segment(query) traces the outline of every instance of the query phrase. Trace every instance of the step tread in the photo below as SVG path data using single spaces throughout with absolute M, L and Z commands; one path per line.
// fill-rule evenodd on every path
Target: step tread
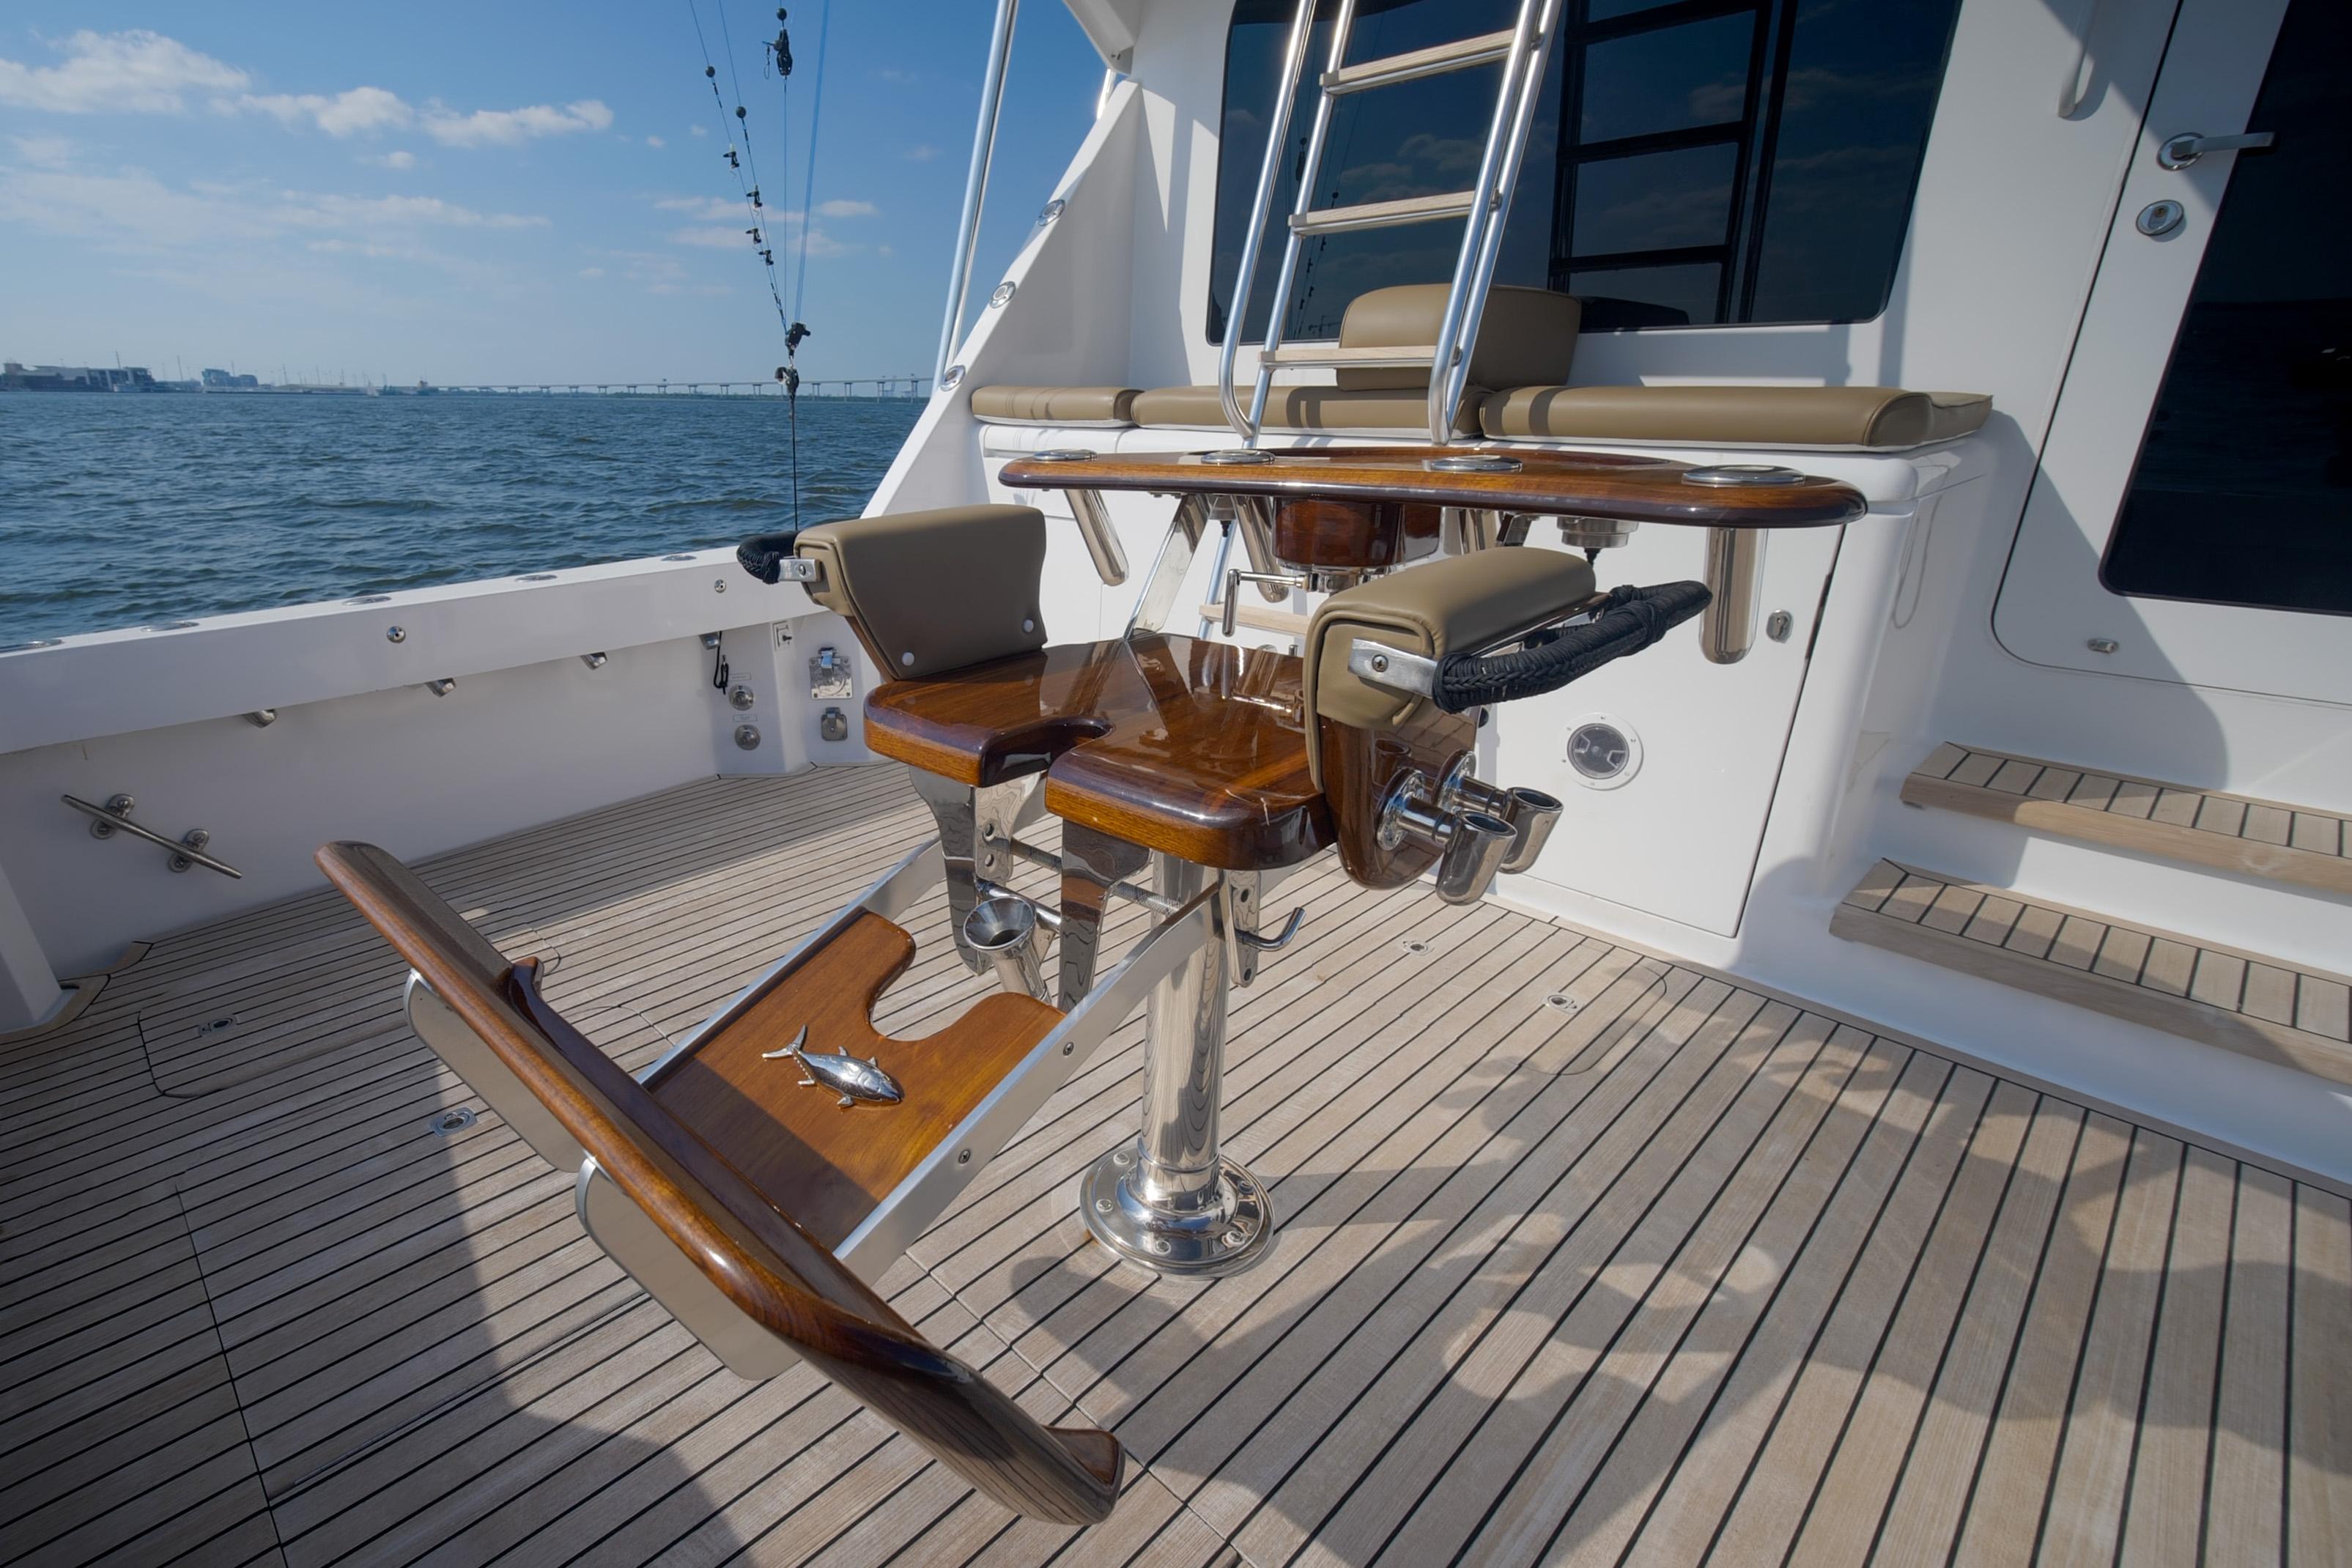
M 2333 891 L 2352 892 L 2352 827 L 2339 813 L 2074 766 L 1948 742 L 1940 745 L 1904 780 L 1900 798 L 1914 805 L 1944 807 L 2094 841 Z
M 1500 30 L 1379 58 L 1363 61 L 1323 72 L 1319 80 L 1326 92 L 1339 93 L 1486 64 L 1507 57 L 1514 36 L 1510 28 Z
M 1316 209 L 1291 215 L 1290 226 L 1300 235 L 1397 226 L 1467 216 L 1477 202 L 1477 192 L 1467 190 Z
M 1888 860 L 1880 860 L 1865 874 L 1832 917 L 1832 934 L 1878 946 L 2336 1080 L 2352 1084 L 2352 977 Z

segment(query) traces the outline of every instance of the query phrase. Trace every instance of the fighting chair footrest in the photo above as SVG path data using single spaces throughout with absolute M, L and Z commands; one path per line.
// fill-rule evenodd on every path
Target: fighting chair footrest
M 1031 997 L 999 992 L 984 997 L 943 1028 L 919 1039 L 896 1039 L 875 1029 L 871 1013 L 881 994 L 912 962 L 916 945 L 907 931 L 879 914 L 863 910 L 716 1028 L 657 1067 L 644 1081 L 656 1100 L 825 1245 L 837 1247 L 1064 1017 L 1060 1011 Z

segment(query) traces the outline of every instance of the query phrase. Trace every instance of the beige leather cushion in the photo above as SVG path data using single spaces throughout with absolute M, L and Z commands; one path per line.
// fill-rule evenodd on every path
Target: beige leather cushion
M 1427 436 L 1427 396 L 1419 384 L 1407 391 L 1352 392 L 1328 385 L 1276 385 L 1269 390 L 1264 428 L 1306 432 L 1369 432 Z M 1133 416 L 1138 426 L 1229 429 L 1216 386 L 1160 388 L 1142 393 L 1133 402 Z M 1475 434 L 1483 389 L 1473 388 L 1466 394 L 1454 427 L 1460 434 Z M 1241 392 L 1245 403 L 1250 390 L 1244 387 Z
M 1563 382 L 1571 363 L 1580 321 L 1580 302 L 1572 297 L 1539 289 L 1499 285 L 1489 289 L 1467 380 L 1473 385 L 1493 389 Z M 1433 348 L 1449 288 L 1447 284 L 1392 286 L 1369 291 L 1353 300 L 1344 312 L 1339 341 L 1341 347 Z M 1426 387 L 1429 377 L 1425 366 L 1339 369 L 1335 375 L 1340 388 L 1358 391 Z
M 1045 542 L 1043 514 L 1032 507 L 971 506 L 842 521 L 806 529 L 797 538 L 795 553 L 820 564 L 824 577 L 811 592 L 818 603 L 849 618 L 867 648 L 892 679 L 934 675 L 1043 647 L 1047 640 L 1039 595 Z
M 1105 386 L 1050 386 L 993 385 L 975 388 L 968 403 L 974 416 L 983 421 L 1082 426 L 1122 426 L 1131 423 L 1131 405 L 1138 394 L 1138 389 Z
M 1321 747 L 1312 740 L 1315 718 L 1363 728 L 1393 729 L 1414 721 L 1432 706 L 1429 700 L 1370 685 L 1346 668 L 1351 644 L 1360 637 L 1434 658 L 1454 651 L 1473 650 L 1572 608 L 1593 591 L 1593 570 L 1584 559 L 1564 552 L 1525 546 L 1486 550 L 1398 571 L 1332 595 L 1318 608 L 1309 625 L 1304 655 L 1305 710 L 1309 721 L 1309 771 L 1319 786 Z
M 1481 412 L 1482 429 L 1490 437 L 1651 442 L 1717 446 L 1753 446 L 1900 450 L 1965 436 L 1981 427 L 1991 411 L 1990 397 L 1973 394 L 1915 392 L 1884 387 L 1771 387 L 1724 385 L 1523 386 L 1488 397 Z

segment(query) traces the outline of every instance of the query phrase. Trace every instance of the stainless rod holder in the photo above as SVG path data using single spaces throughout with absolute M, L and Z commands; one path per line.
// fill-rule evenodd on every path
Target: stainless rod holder
M 1507 791 L 1511 808 L 1502 815 L 1515 828 L 1515 839 L 1499 869 L 1506 874 L 1519 874 L 1533 867 L 1563 814 L 1563 802 L 1547 794 L 1519 785 Z
M 1727 665 L 1741 661 L 1752 647 L 1759 620 L 1765 530 L 1713 528 L 1706 532 L 1705 583 L 1712 596 L 1701 621 L 1701 649 L 1710 662 Z
M 979 900 L 964 919 L 961 929 L 965 945 L 989 962 L 1002 985 L 1013 994 L 1046 1000 L 1043 956 L 1051 933 L 1029 900 L 1009 893 L 992 892 Z
M 1099 490 L 1075 488 L 1066 492 L 1082 537 L 1100 581 L 1109 586 L 1122 586 L 1130 573 L 1128 558 Z
M 1435 889 L 1442 900 L 1457 905 L 1475 904 L 1486 895 L 1511 849 L 1517 834 L 1508 822 L 1485 812 L 1468 811 L 1454 817 L 1445 848 L 1435 869 Z

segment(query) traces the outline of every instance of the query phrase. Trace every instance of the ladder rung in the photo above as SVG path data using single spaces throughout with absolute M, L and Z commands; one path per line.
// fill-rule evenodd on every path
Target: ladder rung
M 1288 220 L 1294 232 L 1304 235 L 1394 226 L 1468 216 L 1476 200 L 1475 192 L 1463 191 L 1432 195 L 1369 203 L 1295 214 Z
M 1343 347 L 1328 342 L 1304 342 L 1282 344 L 1260 353 L 1260 363 L 1276 367 L 1386 368 L 1391 367 L 1427 368 L 1434 363 L 1435 345 L 1389 347 Z
M 1320 83 L 1327 94 L 1343 94 L 1470 68 L 1505 58 L 1514 36 L 1510 28 L 1496 32 L 1343 67 L 1322 73 Z

